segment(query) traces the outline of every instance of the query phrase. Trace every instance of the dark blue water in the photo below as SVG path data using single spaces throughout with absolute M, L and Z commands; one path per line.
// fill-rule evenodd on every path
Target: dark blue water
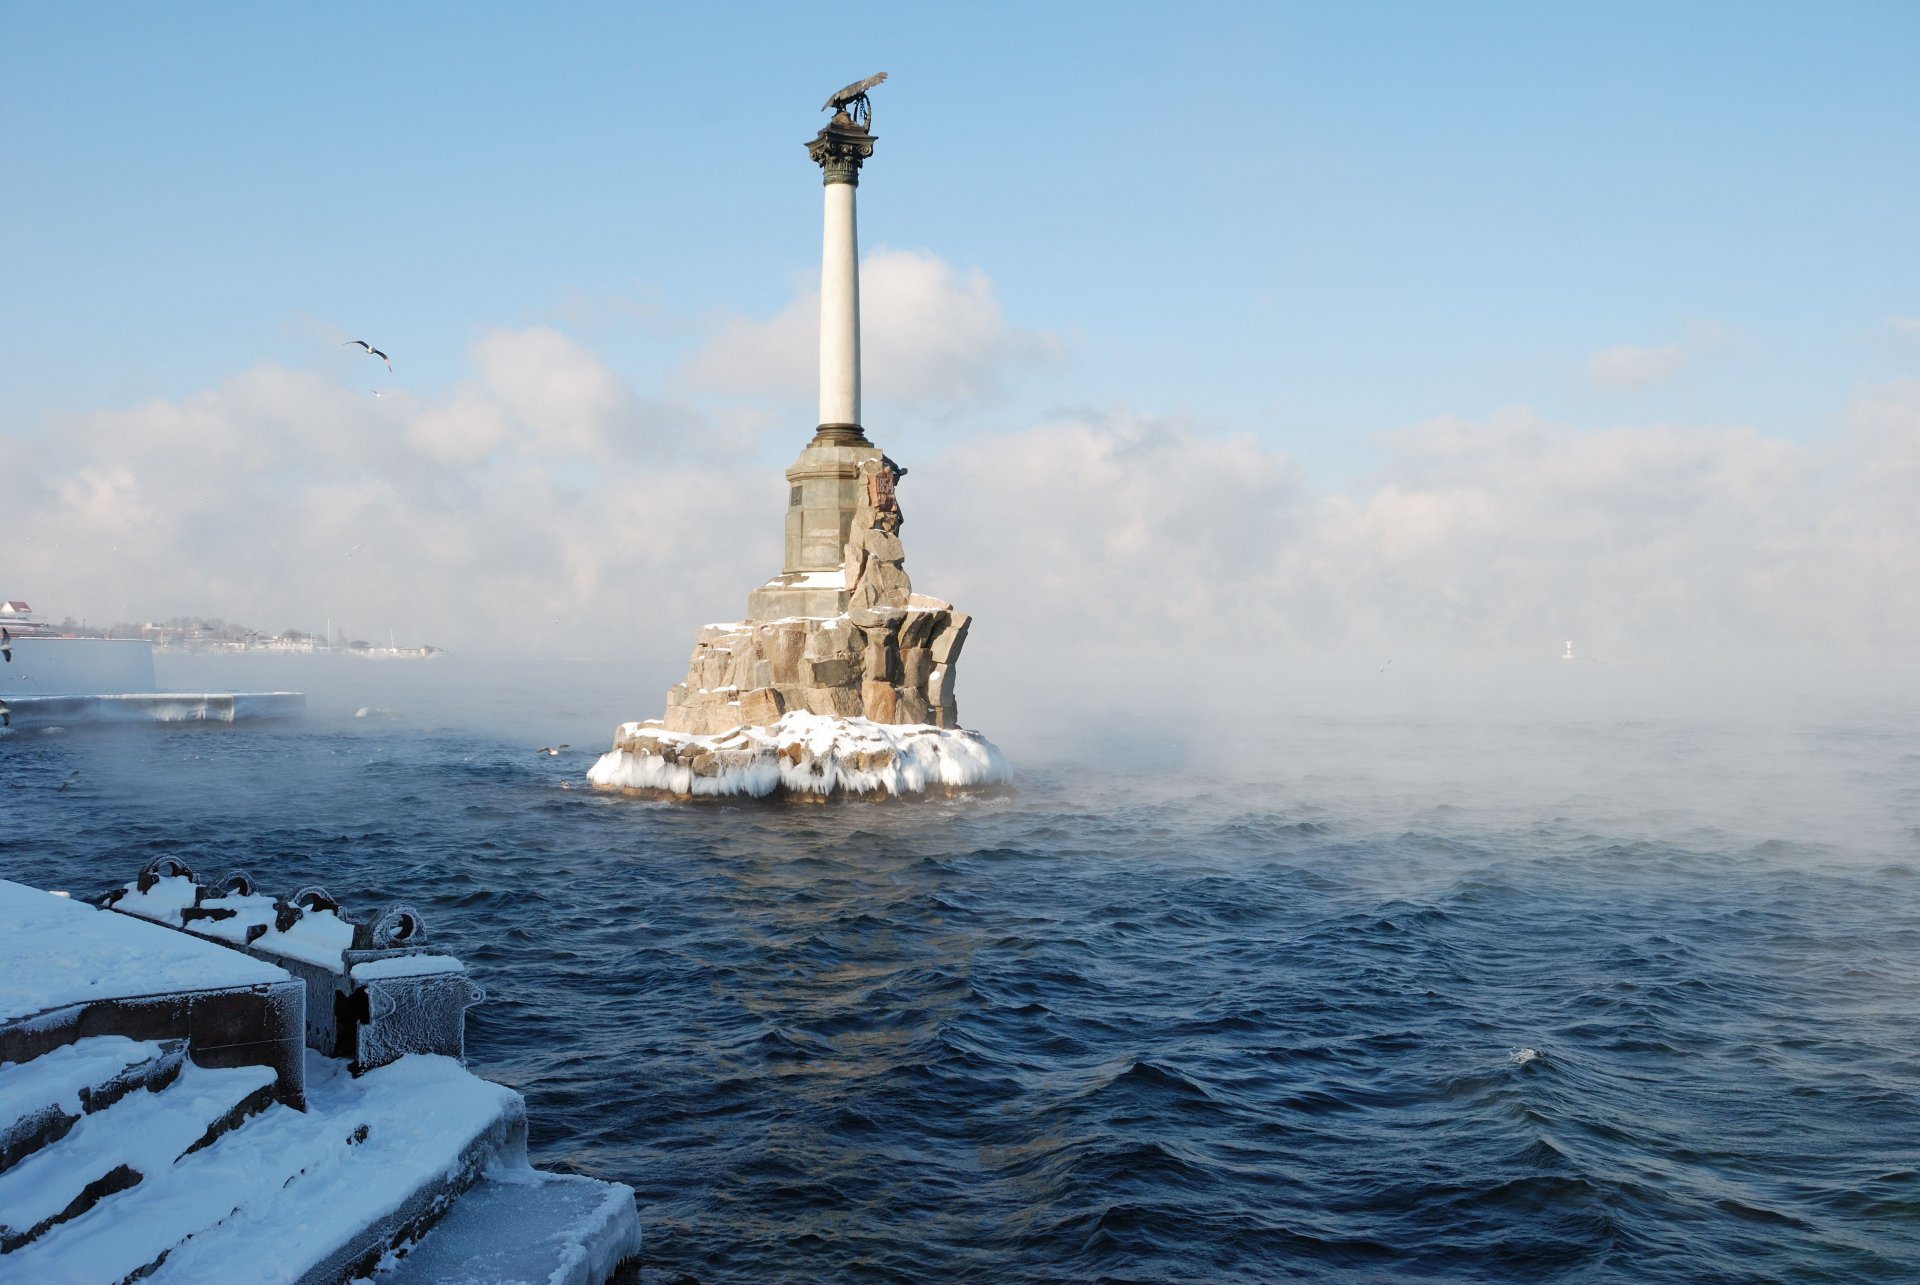
M 352 909 L 410 900 L 491 993 L 468 1029 L 471 1065 L 528 1095 L 536 1163 L 627 1181 L 640 1193 L 649 1279 L 760 1280 L 1915 1280 L 1920 1269 L 1920 841 L 1902 816 L 1883 815 L 1870 843 L 1747 832 L 1599 789 L 1477 807 L 1462 781 L 1366 788 L 1366 755 L 1264 776 L 1257 758 L 1230 775 L 1031 767 L 1011 794 L 901 806 L 657 805 L 574 789 L 591 756 L 534 757 L 526 735 L 313 719 L 302 725 L 19 736 L 0 742 L 0 876 L 91 894 L 168 852 L 208 874 L 243 866 L 275 887 L 320 881 Z M 1842 727 L 1827 758 L 1904 810 L 1919 757 L 1900 737 Z M 1689 755 L 1683 733 L 1627 734 L 1650 781 Z

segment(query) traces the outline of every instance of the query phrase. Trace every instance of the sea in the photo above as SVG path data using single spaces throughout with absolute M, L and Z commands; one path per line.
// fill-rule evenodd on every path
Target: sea
M 1842 673 L 1796 689 L 1773 674 L 1560 667 L 1462 678 L 1404 663 L 1206 706 L 1163 693 L 1147 707 L 1093 692 L 1076 710 L 1008 698 L 961 704 L 1013 763 L 1011 788 L 913 801 L 663 803 L 594 791 L 583 777 L 618 722 L 659 708 L 626 670 L 448 662 L 292 661 L 274 674 L 162 662 L 163 685 L 309 687 L 309 714 L 292 722 L 22 733 L 0 738 L 0 876 L 94 896 L 165 853 L 209 877 L 244 868 L 271 890 L 321 883 L 352 912 L 409 903 L 488 992 L 468 1021 L 469 1065 L 527 1096 L 534 1163 L 632 1184 L 643 1215 L 647 1281 L 1648 1281 L 1920 1281 L 1920 683 L 1911 671 Z

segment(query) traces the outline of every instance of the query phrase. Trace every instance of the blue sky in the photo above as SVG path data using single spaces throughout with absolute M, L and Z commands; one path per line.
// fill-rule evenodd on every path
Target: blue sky
M 811 339 L 822 197 L 804 148 L 833 89 L 884 68 L 860 199 L 869 432 L 914 469 L 914 570 L 932 590 L 1028 621 L 1039 592 L 1062 620 L 1145 603 L 1157 620 L 1112 619 L 1108 637 L 1154 637 L 1176 652 L 1225 619 L 1250 640 L 1558 653 L 1564 639 L 1641 657 L 1756 643 L 1905 652 L 1920 609 L 1920 127 L 1920 7 L 1902 4 L 776 5 L 55 5 L 0 2 L 0 468 L 14 529 L 0 590 L 100 620 L 214 614 L 273 628 L 329 613 L 445 646 L 533 620 L 569 639 L 649 637 L 671 682 L 685 622 L 729 618 L 778 556 L 781 468 L 813 428 Z M 393 354 L 393 375 L 339 341 L 357 336 Z
M 559 324 L 637 382 L 655 379 L 715 315 L 774 313 L 815 270 L 818 183 L 801 150 L 827 91 L 880 67 L 893 77 L 875 96 L 880 149 L 861 191 L 864 244 L 924 249 L 990 277 L 1011 323 L 1061 334 L 1067 358 L 1017 391 L 1032 407 L 1125 404 L 1255 433 L 1313 466 L 1362 468 L 1370 435 L 1436 415 L 1478 416 L 1519 403 L 1578 426 L 1632 419 L 1750 423 L 1788 436 L 1812 431 L 1863 383 L 1920 369 L 1920 348 L 1886 323 L 1920 311 L 1919 10 L 1907 5 L 1025 5 L 845 9 L 790 5 L 10 6 L 0 9 L 0 320 L 0 392 L 14 428 L 50 412 L 187 394 L 262 359 L 311 365 L 316 326 L 375 337 L 420 391 L 453 382 L 475 335 L 496 325 Z M 1584 372 L 1594 353 L 1616 345 L 1680 346 L 1690 355 L 1658 388 L 1597 388 Z

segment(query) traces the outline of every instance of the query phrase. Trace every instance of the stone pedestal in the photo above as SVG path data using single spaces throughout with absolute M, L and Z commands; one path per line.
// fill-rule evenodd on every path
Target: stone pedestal
M 757 622 L 796 616 L 836 616 L 847 609 L 849 599 L 842 571 L 849 534 L 863 494 L 860 465 L 882 454 L 870 443 L 854 445 L 824 442 L 817 436 L 785 473 L 790 483 L 782 572 L 751 594 L 746 618 Z

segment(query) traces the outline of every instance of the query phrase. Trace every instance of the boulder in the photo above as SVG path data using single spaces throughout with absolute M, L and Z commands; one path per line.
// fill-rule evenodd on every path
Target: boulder
M 955 672 L 949 665 L 935 664 L 929 672 L 926 688 L 928 700 L 933 706 L 951 706 L 954 701 Z
M 907 614 L 903 606 L 865 605 L 850 609 L 846 619 L 853 625 L 865 630 L 890 627 L 903 621 Z M 878 593 L 877 587 L 868 586 L 870 593 Z
M 955 611 L 950 614 L 948 626 L 936 636 L 932 645 L 932 652 L 935 662 L 942 665 L 951 665 L 956 661 L 964 644 L 972 618 L 964 612 Z
M 771 687 L 762 687 L 742 694 L 739 703 L 739 717 L 741 722 L 755 726 L 765 726 L 777 721 L 785 711 L 784 703 L 779 693 Z
M 816 660 L 836 657 L 851 658 L 855 652 L 856 644 L 855 630 L 852 625 L 841 620 L 836 620 L 809 632 L 803 653 L 807 659 Z
M 870 641 L 863 654 L 863 675 L 866 680 L 892 683 L 900 681 L 900 654 L 892 642 L 891 635 L 870 635 Z
M 796 623 L 782 622 L 758 626 L 754 632 L 755 648 L 768 662 L 772 671 L 772 683 L 785 684 L 797 682 L 799 678 L 799 663 L 803 657 L 808 637 L 805 627 Z
M 864 532 L 861 540 L 863 560 L 868 559 L 881 563 L 902 564 L 905 559 L 904 545 L 899 536 L 874 527 Z
M 924 691 L 933 665 L 930 649 L 923 647 L 902 646 L 899 652 L 900 662 L 900 684 L 905 687 Z
M 920 693 L 906 686 L 900 686 L 895 689 L 894 722 L 905 724 L 919 724 L 928 722 L 929 712 L 929 704 Z
M 859 675 L 853 661 L 849 658 L 835 658 L 802 662 L 800 679 L 803 684 L 814 687 L 828 687 L 851 686 Z
M 807 698 L 807 709 L 816 714 L 840 717 L 858 717 L 862 715 L 864 707 L 861 691 L 848 687 L 808 689 Z
M 900 626 L 900 645 L 903 649 L 927 646 L 933 636 L 945 623 L 945 617 L 943 612 L 921 608 L 909 607 Z
M 880 723 L 891 723 L 895 721 L 896 705 L 895 688 L 887 682 L 870 679 L 861 685 L 862 714 L 870 720 Z
M 866 573 L 861 582 L 863 586 L 870 582 L 880 590 L 883 604 L 904 610 L 911 595 L 911 581 L 904 567 L 898 564 L 875 560 L 869 562 Z

